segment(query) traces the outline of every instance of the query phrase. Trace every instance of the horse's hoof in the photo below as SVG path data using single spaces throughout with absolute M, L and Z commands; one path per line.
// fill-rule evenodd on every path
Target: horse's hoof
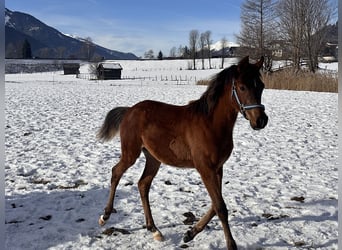
M 192 240 L 193 240 L 194 236 L 193 238 L 192 231 L 191 230 L 187 231 L 184 235 L 183 239 L 184 243 L 186 243 Z
M 163 241 L 164 239 L 163 234 L 162 236 L 161 232 L 157 231 L 153 233 L 153 236 L 154 240 L 159 241 Z
M 100 226 L 104 226 L 106 224 L 106 220 L 104 219 L 103 215 L 101 215 L 98 221 L 98 222 Z

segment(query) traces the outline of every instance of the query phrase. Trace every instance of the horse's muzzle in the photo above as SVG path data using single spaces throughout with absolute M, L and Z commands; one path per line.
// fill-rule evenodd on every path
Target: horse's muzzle
M 264 113 L 263 112 L 260 116 L 260 117 L 257 118 L 256 122 L 252 124 L 252 123 L 251 121 L 251 126 L 254 130 L 258 130 L 262 129 L 267 125 L 268 121 L 268 116 Z

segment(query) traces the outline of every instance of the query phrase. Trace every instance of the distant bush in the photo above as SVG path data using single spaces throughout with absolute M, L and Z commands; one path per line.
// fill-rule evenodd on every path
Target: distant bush
M 262 79 L 265 84 L 265 88 L 268 89 L 294 90 L 301 91 L 329 92 L 338 93 L 338 79 L 336 74 L 332 73 L 313 73 L 305 71 L 300 71 L 296 73 L 289 69 L 277 71 L 272 73 L 262 74 Z M 209 80 L 200 80 L 195 84 L 200 85 L 207 85 L 209 82 Z

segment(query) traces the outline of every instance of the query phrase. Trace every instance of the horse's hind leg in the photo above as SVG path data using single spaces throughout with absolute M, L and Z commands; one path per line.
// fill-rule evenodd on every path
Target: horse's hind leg
M 128 168 L 132 166 L 134 164 L 140 153 L 140 148 L 137 148 L 137 150 L 131 152 L 126 154 L 123 153 L 119 162 L 112 168 L 111 185 L 109 198 L 106 206 L 104 214 L 100 216 L 99 223 L 100 226 L 103 226 L 109 218 L 111 214 L 113 211 L 113 206 L 116 189 L 119 182 L 122 176 Z
M 150 207 L 149 198 L 149 192 L 151 184 L 153 179 L 156 175 L 158 171 L 161 164 L 158 160 L 153 157 L 146 149 L 143 149 L 143 153 L 145 154 L 146 159 L 146 163 L 144 171 L 138 183 L 139 190 L 141 198 L 145 216 L 146 224 L 147 229 L 153 233 L 153 236 L 155 240 L 163 241 L 163 236 L 156 226 L 155 226 Z

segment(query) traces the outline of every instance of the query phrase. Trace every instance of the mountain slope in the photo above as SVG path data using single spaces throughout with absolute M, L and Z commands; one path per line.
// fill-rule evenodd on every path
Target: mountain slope
M 89 59 L 93 57 L 103 57 L 106 59 L 138 59 L 133 53 L 125 53 L 113 50 L 110 50 L 92 43 L 90 44 L 83 40 L 76 39 L 65 35 L 52 27 L 45 24 L 31 15 L 6 9 L 5 12 L 5 35 L 6 57 L 9 58 L 21 58 L 21 48 L 24 41 L 28 40 L 31 45 L 33 56 L 41 58 L 70 58 Z

